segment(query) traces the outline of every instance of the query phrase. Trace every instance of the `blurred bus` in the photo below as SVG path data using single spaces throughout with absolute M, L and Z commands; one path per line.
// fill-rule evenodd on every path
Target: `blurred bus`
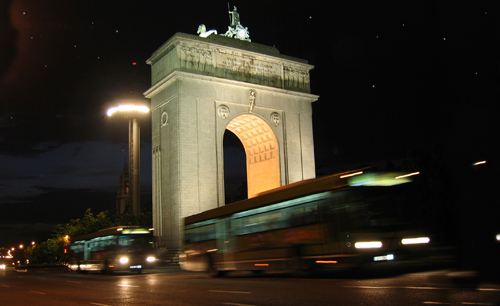
M 139 273 L 144 269 L 154 267 L 156 261 L 155 250 L 153 247 L 153 236 L 152 229 L 134 226 L 124 226 L 105 229 L 89 234 L 73 238 L 70 247 L 70 263 L 69 267 L 73 270 L 80 272 L 97 271 L 105 273 L 116 271 L 122 271 L 133 270 Z
M 421 225 L 420 207 L 405 200 L 405 196 L 410 195 L 406 187 L 413 177 L 399 173 L 366 173 L 355 171 L 294 183 L 262 193 L 256 197 L 230 204 L 194 215 L 186 217 L 184 221 L 184 250 L 179 259 L 182 269 L 193 271 L 206 271 L 215 276 L 222 275 L 225 271 L 244 270 L 279 270 L 310 271 L 318 268 L 351 267 L 363 264 L 407 259 L 425 252 L 429 245 L 430 238 Z

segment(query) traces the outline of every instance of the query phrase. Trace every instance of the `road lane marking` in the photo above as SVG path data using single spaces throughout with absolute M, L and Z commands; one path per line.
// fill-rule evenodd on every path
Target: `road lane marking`
M 138 286 L 131 285 L 121 284 L 123 285 L 118 285 L 116 286 L 123 287 L 140 287 Z
M 412 287 L 408 286 L 410 287 L 400 287 L 402 288 L 409 289 L 426 290 L 438 290 L 449 289 L 447 288 L 431 287 Z
M 211 292 L 224 293 L 229 293 L 244 294 L 251 294 L 251 292 L 234 291 L 229 291 L 219 290 L 207 290 Z
M 40 294 L 45 294 L 47 293 L 35 291 L 31 291 L 29 292 Z
M 343 287 L 351 288 L 368 289 L 393 289 L 398 287 L 386 286 L 345 286 Z
M 348 288 L 369 289 L 405 289 L 426 290 L 449 290 L 458 289 L 456 288 L 452 288 L 442 287 L 444 288 L 436 287 L 425 287 L 405 286 L 343 286 L 344 288 Z M 500 291 L 500 288 L 478 288 L 475 290 L 480 291 Z
M 450 305 L 450 303 L 438 302 L 429 301 L 425 301 L 424 303 L 423 301 L 423 304 L 427 304 L 440 305 Z
M 90 303 L 91 305 L 102 306 L 111 306 L 107 304 L 96 303 Z
M 11 286 L 4 285 L 0 285 L 3 287 L 9 288 Z
M 407 289 L 426 290 L 448 290 L 452 288 L 427 287 L 414 287 L 406 286 L 408 287 L 394 286 L 343 286 L 349 288 L 369 289 Z

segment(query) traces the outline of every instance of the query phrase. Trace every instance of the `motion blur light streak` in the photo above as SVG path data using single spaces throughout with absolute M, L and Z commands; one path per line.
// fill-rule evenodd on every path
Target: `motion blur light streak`
M 360 172 L 357 172 L 341 176 L 339 177 L 341 178 L 345 178 L 354 176 L 358 175 L 363 174 L 363 171 L 358 171 Z
M 480 161 L 472 164 L 472 166 L 477 166 L 482 164 L 486 164 L 486 160 L 482 160 L 484 161 Z
M 381 248 L 382 246 L 382 242 L 378 241 L 372 241 L 368 242 L 356 242 L 355 244 L 355 248 L 361 249 L 376 248 Z
M 406 238 L 401 240 L 401 242 L 403 245 L 416 244 L 425 244 L 430 242 L 430 241 L 429 237 L 420 237 L 416 238 Z
M 419 172 L 415 172 L 411 173 L 395 177 L 395 179 L 399 179 L 408 177 L 416 175 L 418 175 L 421 173 Z

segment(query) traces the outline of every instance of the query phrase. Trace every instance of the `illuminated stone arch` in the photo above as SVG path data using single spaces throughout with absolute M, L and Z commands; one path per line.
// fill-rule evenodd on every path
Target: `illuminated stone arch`
M 243 114 L 231 120 L 227 126 L 227 129 L 237 136 L 244 148 L 246 155 L 248 197 L 251 198 L 264 191 L 275 188 L 280 186 L 280 177 L 279 156 L 278 143 L 275 135 L 270 126 L 264 120 L 257 116 L 252 114 Z
M 153 223 L 157 246 L 175 251 L 181 249 L 183 219 L 187 216 L 226 205 L 225 193 L 223 144 L 225 132 L 229 130 L 239 138 L 246 150 L 248 195 L 252 197 L 263 191 L 302 180 L 315 177 L 314 149 L 312 125 L 312 104 L 319 97 L 310 93 L 309 71 L 314 68 L 304 60 L 282 55 L 276 48 L 215 35 L 205 38 L 178 32 L 151 55 L 147 62 L 151 67 L 152 85 L 144 94 L 151 100 L 152 144 L 152 199 Z

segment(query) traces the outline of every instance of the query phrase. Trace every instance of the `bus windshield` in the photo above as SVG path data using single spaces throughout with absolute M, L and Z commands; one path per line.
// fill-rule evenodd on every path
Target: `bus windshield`
M 147 229 L 132 227 L 128 228 L 118 227 L 103 230 L 90 234 L 75 238 L 70 247 L 72 260 L 70 268 L 80 271 L 96 271 L 109 272 L 117 270 L 129 270 L 133 269 L 139 272 L 144 268 L 152 267 L 156 260 L 156 252 L 153 248 L 153 234 Z
M 362 187 L 341 191 L 333 194 L 332 204 L 328 208 L 328 214 L 338 214 L 338 219 L 341 230 L 367 230 L 371 228 L 406 226 L 416 222 L 421 214 L 415 209 L 409 206 L 399 190 L 395 190 L 376 188 Z

